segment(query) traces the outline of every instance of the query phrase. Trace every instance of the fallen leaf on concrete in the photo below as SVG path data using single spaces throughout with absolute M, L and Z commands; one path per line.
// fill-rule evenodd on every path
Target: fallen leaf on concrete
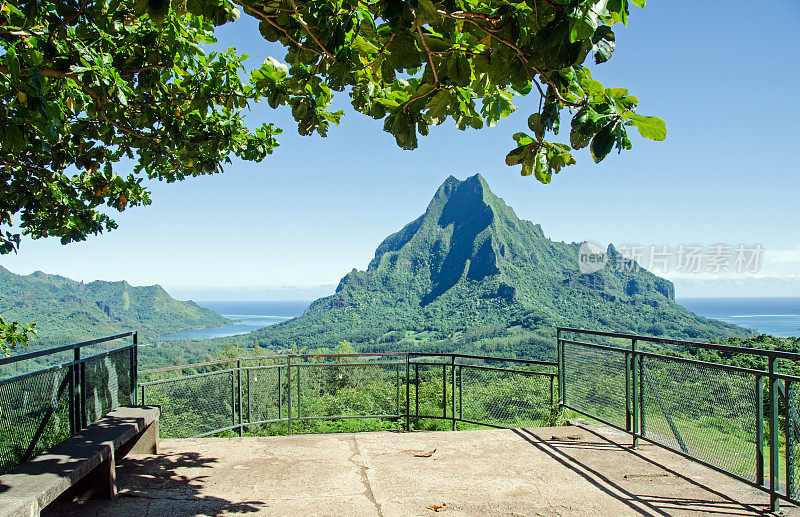
M 434 449 L 428 452 L 417 452 L 413 453 L 414 457 L 421 457 L 425 458 L 430 457 L 436 452 L 436 449 Z
M 426 507 L 426 508 L 431 510 L 435 512 L 440 512 L 443 507 L 447 505 L 444 503 L 440 504 L 442 505 L 430 505 Z

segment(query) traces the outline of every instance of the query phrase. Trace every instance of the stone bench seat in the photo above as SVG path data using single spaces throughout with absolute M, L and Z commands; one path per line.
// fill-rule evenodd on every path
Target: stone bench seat
M 158 420 L 161 412 L 159 406 L 123 406 L 110 411 L 107 415 L 80 432 L 0 477 L 0 517 L 37 516 L 48 505 L 59 497 L 71 500 L 84 500 L 92 497 L 111 498 L 116 496 L 116 460 L 130 452 L 141 453 L 156 453 L 158 440 Z

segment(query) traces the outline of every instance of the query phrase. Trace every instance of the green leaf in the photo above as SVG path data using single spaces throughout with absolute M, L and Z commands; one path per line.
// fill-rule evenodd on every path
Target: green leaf
M 578 4 L 570 15 L 570 42 L 576 42 L 591 38 L 598 27 L 601 15 L 607 15 L 608 11 L 605 7 L 607 0 L 585 0 Z
M 416 130 L 414 122 L 410 117 L 401 111 L 399 111 L 386 119 L 385 129 L 393 134 L 399 147 L 409 150 L 417 148 L 417 143 Z
M 646 3 L 646 0 L 630 0 L 633 4 L 640 8 L 644 8 Z
M 592 136 L 591 134 L 585 134 L 577 131 L 573 129 L 570 133 L 570 144 L 573 149 L 577 150 L 581 149 L 585 147 L 590 143 Z
M 420 66 L 422 62 L 419 50 L 416 45 L 415 39 L 409 32 L 404 30 L 395 34 L 395 36 L 392 40 L 387 49 L 390 53 L 390 63 L 395 70 L 401 70 Z
M 151 19 L 158 24 L 162 23 L 165 20 L 169 13 L 170 7 L 170 0 L 147 0 L 147 11 Z
M 552 174 L 548 166 L 546 152 L 544 148 L 540 148 L 535 155 L 534 160 L 534 174 L 536 179 L 542 183 L 549 184 L 552 178 Z
M 513 134 L 512 138 L 516 141 L 519 146 L 524 146 L 529 145 L 534 143 L 534 140 L 528 134 L 521 132 Z
M 541 120 L 541 116 L 538 112 L 533 114 L 528 117 L 528 126 L 534 133 L 537 139 L 541 142 L 543 138 L 545 130 L 544 125 Z
M 447 62 L 447 74 L 452 82 L 460 86 L 467 86 L 470 84 L 471 76 L 471 71 L 470 62 L 467 57 L 461 54 L 455 54 Z
M 435 94 L 426 105 L 426 119 L 429 124 L 434 125 L 439 125 L 445 120 L 450 110 L 452 99 L 451 91 L 443 90 Z M 433 85 L 424 85 L 416 95 L 422 95 L 426 93 L 425 90 L 429 91 L 433 89 Z
M 258 26 L 260 34 L 268 41 L 272 42 L 276 42 L 280 39 L 280 34 L 272 25 L 265 21 L 261 21 Z
M 121 88 L 117 87 L 116 90 L 116 95 L 121 105 L 125 106 L 129 105 L 128 104 L 127 98 L 124 92 Z
M 651 116 L 644 116 L 633 113 L 628 115 L 629 121 L 625 124 L 636 126 L 639 132 L 642 137 L 658 141 L 662 141 L 665 140 L 667 131 L 665 121 L 657 117 Z
M 434 24 L 441 20 L 441 16 L 437 13 L 437 9 L 431 0 L 419 0 L 419 4 L 416 13 L 417 21 L 419 25 Z
M 554 134 L 558 135 L 560 127 L 560 116 L 558 103 L 554 101 L 550 102 L 546 102 L 542 108 L 541 117 L 541 122 L 546 130 L 553 131 Z
M 12 78 L 16 81 L 19 81 L 20 77 L 20 65 L 18 56 L 14 47 L 7 47 L 5 56 L 4 56 L 6 64 L 11 73 Z
M 609 123 L 599 130 L 592 139 L 590 149 L 593 160 L 597 163 L 601 162 L 610 152 L 615 142 L 615 138 L 612 132 L 617 124 L 619 122 L 615 121 Z
M 615 35 L 611 27 L 606 25 L 602 25 L 597 28 L 592 37 L 593 49 L 595 53 L 595 60 L 596 64 L 604 63 L 609 60 L 615 48 Z
M 505 161 L 508 166 L 512 166 L 520 164 L 523 160 L 526 154 L 527 147 L 523 146 L 519 146 L 511 151 L 506 155 Z

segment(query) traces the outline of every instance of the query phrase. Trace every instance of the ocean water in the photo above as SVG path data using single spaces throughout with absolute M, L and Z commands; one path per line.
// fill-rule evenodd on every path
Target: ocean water
M 676 300 L 682 305 L 692 311 L 703 316 L 724 321 L 779 337 L 800 337 L 800 297 L 760 298 L 683 298 Z M 310 301 L 202 301 L 197 304 L 215 311 L 234 321 L 231 325 L 208 329 L 184 330 L 160 337 L 163 340 L 192 339 L 206 339 L 244 334 L 271 325 L 276 324 L 301 315 L 310 304 Z
M 694 312 L 703 316 L 724 321 L 779 337 L 800 337 L 800 297 L 760 297 L 758 298 L 683 298 L 677 300 L 681 305 Z
M 196 339 L 207 339 L 245 334 L 264 327 L 282 322 L 302 314 L 311 302 L 305 301 L 198 301 L 199 305 L 212 310 L 234 321 L 232 324 L 216 328 L 183 330 L 160 337 L 161 340 Z

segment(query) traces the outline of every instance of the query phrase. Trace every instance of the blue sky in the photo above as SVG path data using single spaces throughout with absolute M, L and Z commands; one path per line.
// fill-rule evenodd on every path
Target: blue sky
M 760 244 L 765 249 L 761 271 L 754 275 L 669 275 L 676 283 L 678 296 L 800 296 L 800 217 L 796 208 L 800 182 L 797 136 L 800 128 L 800 105 L 795 99 L 800 77 L 800 4 L 794 0 L 771 0 L 756 10 L 752 2 L 726 1 L 651 0 L 644 10 L 633 7 L 629 28 L 616 27 L 617 49 L 610 62 L 593 68 L 594 75 L 608 86 L 625 86 L 640 99 L 640 113 L 659 115 L 668 122 L 668 139 L 658 144 L 633 135 L 633 150 L 595 165 L 585 150 L 577 152 L 578 165 L 566 169 L 547 186 L 521 176 L 502 162 L 514 132 L 524 130 L 527 116 L 537 109 L 538 97 L 520 98 L 518 112 L 492 129 L 461 132 L 448 123 L 433 130 L 416 151 L 401 151 L 379 123 L 351 111 L 345 95 L 336 102 L 347 112 L 340 126 L 332 128 L 327 138 L 298 136 L 288 112 L 259 104 L 247 118 L 254 125 L 271 120 L 284 129 L 277 152 L 260 164 L 235 162 L 221 175 L 188 180 L 178 184 L 152 184 L 153 205 L 119 214 L 120 230 L 64 247 L 54 240 L 24 241 L 19 255 L 0 257 L 0 264 L 19 274 L 39 270 L 84 280 L 126 280 L 137 285 L 159 283 L 177 297 L 199 299 L 309 299 L 326 293 L 353 267 L 364 268 L 382 239 L 422 213 L 435 190 L 450 173 L 462 179 L 479 171 L 520 217 L 540 223 L 548 236 L 556 240 L 677 246 L 684 243 Z M 281 49 L 263 42 L 252 19 L 244 18 L 219 29 L 220 46 L 234 46 L 252 56 L 251 66 L 258 66 L 268 54 L 283 59 Z

